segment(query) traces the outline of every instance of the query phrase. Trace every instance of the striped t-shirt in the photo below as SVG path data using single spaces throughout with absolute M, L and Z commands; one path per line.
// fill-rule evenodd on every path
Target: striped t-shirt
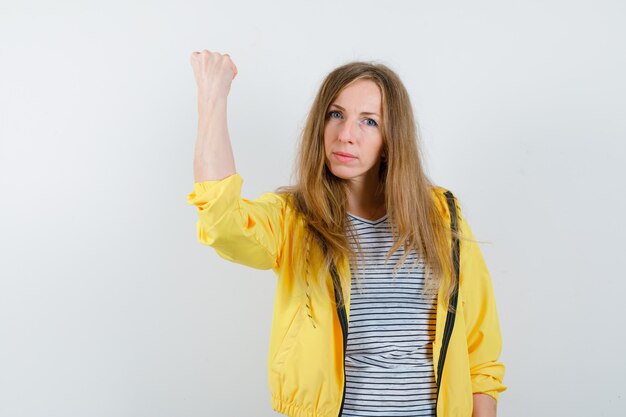
M 415 262 L 417 255 L 413 250 L 393 279 L 392 272 L 397 261 L 404 252 L 402 246 L 385 264 L 385 256 L 392 245 L 391 227 L 387 215 L 375 221 L 368 220 L 349 214 L 348 218 L 354 228 L 364 254 L 364 263 L 360 261 L 358 271 L 361 284 L 361 292 L 357 287 L 355 275 L 357 271 L 352 267 L 352 280 L 348 338 L 345 363 L 346 381 L 346 392 L 342 416 L 377 416 L 396 417 L 435 416 L 436 389 L 432 359 L 432 345 L 435 333 L 436 301 L 425 298 L 422 294 L 425 270 L 423 261 L 420 257 L 416 267 Z M 355 241 L 351 237 L 351 245 L 356 249 Z

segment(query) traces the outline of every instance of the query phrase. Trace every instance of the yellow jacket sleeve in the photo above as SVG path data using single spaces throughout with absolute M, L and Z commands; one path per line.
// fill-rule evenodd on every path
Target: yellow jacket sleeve
M 481 393 L 490 395 L 497 400 L 499 392 L 503 391 L 507 388 L 502 382 L 505 369 L 503 364 L 498 361 L 502 344 L 494 294 L 490 275 L 479 247 L 467 222 L 460 218 L 460 281 L 467 341 L 471 380 L 473 393 Z
M 197 225 L 197 236 L 199 241 L 214 248 L 218 255 L 227 260 L 260 269 L 268 269 L 276 267 L 279 260 L 283 234 L 284 199 L 276 193 L 266 193 L 255 200 L 248 200 L 240 197 L 243 178 L 236 173 L 223 179 L 198 182 L 194 184 L 193 192 L 188 195 L 187 201 L 196 207 L 199 218 Z

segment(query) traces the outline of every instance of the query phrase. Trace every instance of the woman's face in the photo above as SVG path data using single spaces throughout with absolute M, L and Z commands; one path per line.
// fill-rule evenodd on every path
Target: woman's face
M 330 106 L 326 118 L 324 137 L 326 164 L 334 175 L 343 179 L 354 181 L 378 181 L 378 175 L 380 163 L 380 157 L 383 145 L 381 126 L 382 122 L 382 99 L 380 89 L 373 81 L 364 79 L 356 81 L 344 88 Z

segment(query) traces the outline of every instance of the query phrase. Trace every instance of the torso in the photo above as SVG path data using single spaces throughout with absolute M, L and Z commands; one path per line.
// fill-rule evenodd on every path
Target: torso
M 346 398 L 342 416 L 435 416 L 435 385 L 432 360 L 432 345 L 435 335 L 436 301 L 425 299 L 421 294 L 424 282 L 424 265 L 413 251 L 393 279 L 392 271 L 395 264 L 404 252 L 402 248 L 395 253 L 385 265 L 384 261 L 385 255 L 392 245 L 391 227 L 387 215 L 371 220 L 350 214 L 348 218 L 356 230 L 365 258 L 365 264 L 359 264 L 359 286 L 356 281 L 357 270 L 352 267 L 351 304 L 345 366 L 346 372 Z M 350 242 L 356 250 L 355 241 Z

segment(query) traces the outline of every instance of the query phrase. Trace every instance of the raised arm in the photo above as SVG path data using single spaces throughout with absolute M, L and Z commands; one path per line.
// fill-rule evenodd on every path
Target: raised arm
M 283 235 L 284 200 L 275 193 L 267 193 L 254 200 L 241 198 L 241 188 L 243 180 L 236 171 L 227 125 L 227 99 L 232 81 L 237 74 L 237 70 L 229 55 L 204 50 L 192 53 L 190 59 L 198 89 L 198 134 L 195 148 L 194 167 L 194 191 L 188 195 L 187 201 L 196 207 L 199 217 L 197 224 L 198 240 L 202 243 L 212 246 L 220 256 L 231 261 L 262 269 L 268 269 L 278 266 Z
M 232 81 L 237 74 L 237 69 L 229 55 L 204 50 L 192 53 L 190 60 L 197 85 L 198 101 L 198 130 L 194 160 L 194 182 L 223 179 L 235 173 L 236 169 L 227 124 L 227 99 Z

